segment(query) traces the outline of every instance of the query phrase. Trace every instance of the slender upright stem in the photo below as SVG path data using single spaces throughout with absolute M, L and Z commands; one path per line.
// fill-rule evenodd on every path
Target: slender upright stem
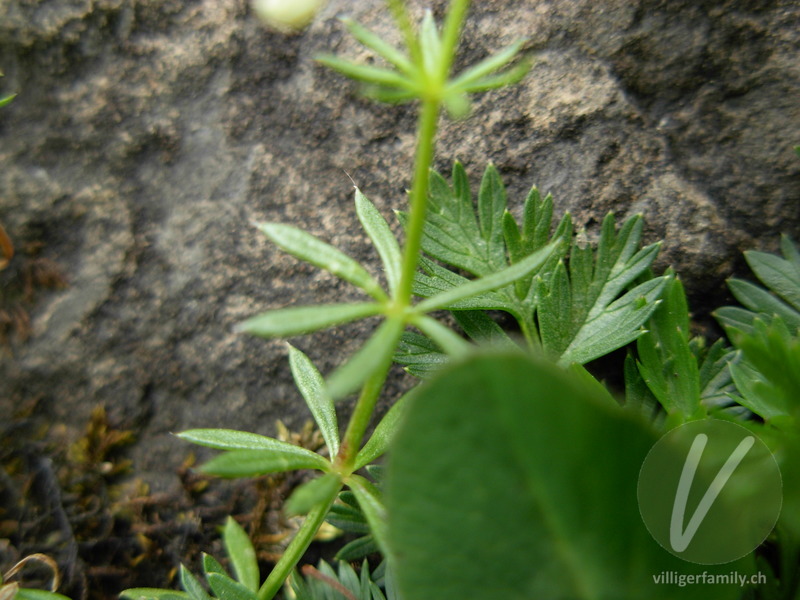
M 411 209 L 407 228 L 400 284 L 394 301 L 400 306 L 405 307 L 410 305 L 413 281 L 418 262 L 424 225 L 426 216 L 429 179 L 429 172 L 434 158 L 434 145 L 441 102 L 437 100 L 424 100 L 420 109 L 417 134 L 418 141 L 416 155 L 414 180 L 411 195 Z
M 302 525 L 282 556 L 260 588 L 257 595 L 258 600 L 271 600 L 278 592 L 313 540 L 319 528 L 322 524 L 341 488 L 341 485 L 326 501 L 319 504 L 309 512 Z
M 377 401 L 386 379 L 393 357 L 389 355 L 384 363 L 369 377 L 365 383 L 350 419 L 347 429 L 344 435 L 337 460 L 342 470 L 348 472 L 352 469 L 361 446 L 364 434 L 368 427 Z M 391 342 L 392 346 L 396 345 L 404 328 L 404 322 L 401 317 L 393 317 L 396 321 L 394 338 Z

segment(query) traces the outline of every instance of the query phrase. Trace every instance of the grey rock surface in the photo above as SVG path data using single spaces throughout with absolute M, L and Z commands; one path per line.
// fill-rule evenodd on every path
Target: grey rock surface
M 269 308 L 359 298 L 350 287 L 277 251 L 249 223 L 254 220 L 297 224 L 378 269 L 376 257 L 358 226 L 352 206 L 352 178 L 386 215 L 404 206 L 413 152 L 414 116 L 412 108 L 378 106 L 358 97 L 356 86 L 312 61 L 325 50 L 368 60 L 335 17 L 347 12 L 388 39 L 398 40 L 379 1 L 332 1 L 307 31 L 294 37 L 268 31 L 252 17 L 245 0 L 8 0 L 0 4 L 0 85 L 20 96 L 0 114 L 0 220 L 18 245 L 39 244 L 41 254 L 57 263 L 70 284 L 65 290 L 42 292 L 32 310 L 32 335 L 26 342 L 14 341 L 0 368 L 0 407 L 5 413 L 37 397 L 41 414 L 79 433 L 94 405 L 105 404 L 114 423 L 137 430 L 138 442 L 133 452 L 136 473 L 160 487 L 168 487 L 189 448 L 167 434 L 190 427 L 219 426 L 272 434 L 278 417 L 296 428 L 308 417 L 288 371 L 284 342 L 243 338 L 232 327 L 244 318 Z M 459 64 L 469 64 L 523 35 L 538 58 L 530 75 L 518 87 L 478 96 L 469 120 L 443 123 L 436 166 L 447 172 L 455 159 L 463 161 L 475 185 L 486 163 L 492 160 L 504 177 L 512 203 L 521 203 L 531 184 L 553 194 L 559 212 L 569 210 L 591 236 L 607 211 L 645 214 L 649 240 L 665 239 L 660 265 L 673 264 L 682 275 L 700 313 L 725 300 L 724 279 L 741 264 L 740 251 L 754 247 L 773 249 L 781 232 L 800 237 L 800 162 L 791 147 L 800 142 L 800 5 L 790 0 L 547 0 L 537 1 L 485 0 L 474 3 Z M 292 340 L 327 373 L 359 346 L 374 322 Z M 384 397 L 391 401 L 409 382 L 398 371 Z

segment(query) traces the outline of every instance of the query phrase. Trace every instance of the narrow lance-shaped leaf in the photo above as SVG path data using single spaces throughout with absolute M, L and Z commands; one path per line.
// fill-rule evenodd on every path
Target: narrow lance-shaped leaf
M 524 38 L 516 41 L 510 45 L 473 66 L 460 73 L 450 84 L 451 87 L 463 89 L 498 70 L 510 62 L 516 57 L 526 40 Z
M 357 213 L 361 223 L 380 255 L 385 271 L 390 290 L 394 293 L 400 284 L 402 265 L 402 255 L 397 241 L 387 223 L 373 204 L 362 194 L 360 190 L 356 188 L 355 200 Z
M 238 331 L 268 338 L 293 336 L 307 333 L 379 314 L 384 309 L 379 303 L 364 303 L 317 305 L 285 308 L 266 312 L 248 319 L 237 326 Z
M 749 266 L 761 281 L 778 296 L 793 306 L 795 310 L 800 311 L 800 269 L 790 261 L 769 253 L 749 251 L 744 254 Z
M 354 474 L 348 478 L 347 483 L 357 498 L 362 511 L 366 517 L 374 538 L 384 555 L 388 555 L 389 549 L 387 538 L 388 538 L 386 509 L 383 503 L 380 492 L 373 484 L 363 477 Z
M 413 64 L 403 52 L 399 50 L 378 35 L 369 30 L 350 18 L 344 18 L 342 21 L 354 37 L 365 46 L 373 50 L 383 58 L 409 75 L 414 75 L 416 70 Z
M 286 514 L 290 516 L 307 514 L 314 508 L 328 502 L 331 497 L 336 494 L 341 487 L 342 483 L 340 474 L 334 473 L 328 473 L 309 481 L 296 488 L 287 501 L 284 508 Z
M 211 573 L 206 577 L 209 584 L 216 597 L 222 600 L 257 600 L 256 594 L 244 585 L 220 573 Z
M 203 446 L 224 450 L 255 450 L 293 455 L 321 458 L 323 458 L 307 449 L 280 440 L 252 433 L 223 429 L 193 429 L 177 434 L 178 438 Z
M 362 265 L 332 246 L 293 226 L 275 223 L 256 223 L 257 228 L 278 246 L 290 254 L 327 271 L 357 286 L 379 301 L 386 301 L 386 295 L 380 286 Z
M 248 535 L 232 517 L 228 517 L 223 532 L 223 541 L 227 554 L 231 561 L 237 580 L 252 592 L 257 592 L 260 584 L 260 575 L 255 551 Z
M 330 470 L 330 464 L 327 460 L 319 455 L 309 452 L 308 454 L 284 453 L 261 450 L 235 450 L 219 454 L 201 466 L 200 470 L 204 473 L 221 477 L 232 478 L 254 477 L 272 473 L 283 472 L 304 469 Z
M 290 366 L 295 383 L 303 396 L 325 441 L 331 456 L 336 456 L 339 449 L 339 438 L 337 417 L 333 401 L 322 376 L 310 360 L 304 353 L 290 345 L 289 350 Z
M 211 598 L 197 578 L 183 565 L 180 566 L 179 577 L 183 588 L 193 600 L 211 600 Z
M 422 313 L 449 307 L 457 302 L 509 285 L 518 279 L 531 273 L 541 266 L 559 244 L 554 242 L 517 263 L 498 272 L 472 281 L 459 287 L 440 293 L 417 304 L 416 309 Z
M 123 591 L 119 595 L 120 599 L 131 600 L 191 600 L 191 598 L 187 593 L 178 591 L 154 588 L 132 588 Z M 43 593 L 48 595 L 45 597 L 35 594 L 28 594 L 22 592 L 35 592 L 39 590 L 19 589 L 14 597 L 14 600 L 22 600 L 26 598 L 30 600 L 55 600 L 54 596 L 62 600 L 70 600 L 65 596 L 48 592 Z
M 342 398 L 355 391 L 377 370 L 388 366 L 405 325 L 402 319 L 396 318 L 390 318 L 383 322 L 370 339 L 351 357 L 341 366 L 328 377 L 327 384 L 330 395 L 336 400 Z
M 355 461 L 354 470 L 358 470 L 371 463 L 385 453 L 389 446 L 394 436 L 408 402 L 409 395 L 407 394 L 395 402 L 395 403 L 377 425 L 371 437 L 358 454 Z

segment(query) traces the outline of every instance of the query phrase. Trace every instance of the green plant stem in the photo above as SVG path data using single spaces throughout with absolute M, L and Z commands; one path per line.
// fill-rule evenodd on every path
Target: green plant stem
M 258 600 L 271 600 L 278 592 L 313 540 L 329 511 L 342 486 L 340 485 L 326 502 L 322 502 L 309 512 L 304 522 L 282 556 L 260 588 L 257 596 Z
M 340 448 L 338 460 L 344 471 L 351 470 L 360 449 L 364 434 L 370 422 L 377 401 L 387 376 L 392 361 L 390 356 L 388 360 L 370 376 L 363 387 L 355 408 L 352 414 Z M 402 333 L 402 327 L 398 330 Z
M 418 141 L 416 155 L 414 180 L 412 190 L 410 216 L 407 228 L 400 283 L 395 299 L 396 307 L 403 309 L 410 306 L 413 282 L 418 263 L 427 208 L 429 177 L 429 173 L 433 160 L 435 139 L 441 102 L 437 99 L 423 101 L 420 111 L 417 136 Z

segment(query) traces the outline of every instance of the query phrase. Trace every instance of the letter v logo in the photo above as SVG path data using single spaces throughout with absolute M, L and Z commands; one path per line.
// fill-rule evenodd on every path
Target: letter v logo
M 706 491 L 684 531 L 682 529 L 687 504 L 693 480 L 708 440 L 707 434 L 700 433 L 696 435 L 688 454 L 682 471 L 675 497 L 670 526 L 670 544 L 675 552 L 684 552 L 689 545 L 714 502 L 737 467 L 755 443 L 755 439 L 752 435 L 743 439 L 728 458 Z
M 650 449 L 643 461 L 636 490 L 640 513 L 649 533 L 666 551 L 685 561 L 706 565 L 718 565 L 731 562 L 752 552 L 771 533 L 780 513 L 783 493 L 780 469 L 768 447 L 758 436 L 756 427 L 747 428 L 726 420 L 709 418 L 689 422 L 667 432 Z

